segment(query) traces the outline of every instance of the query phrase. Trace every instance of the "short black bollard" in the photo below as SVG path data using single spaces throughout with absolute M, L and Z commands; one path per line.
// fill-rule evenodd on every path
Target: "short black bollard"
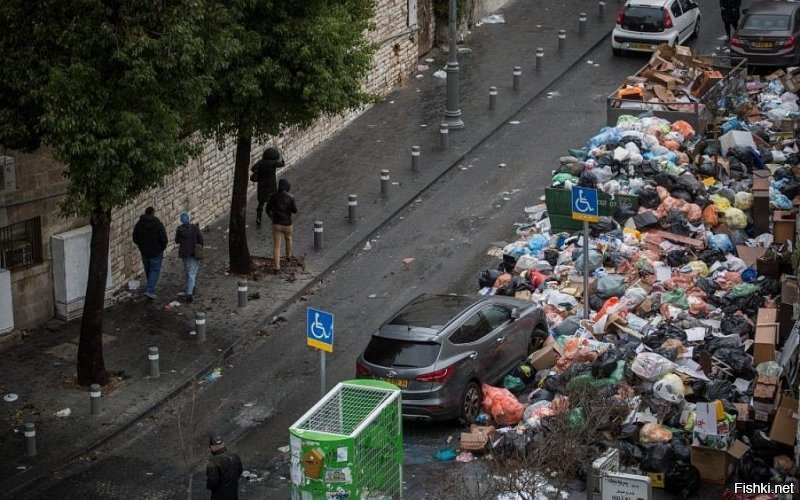
M 562 53 L 565 49 L 566 39 L 566 31 L 564 30 L 560 30 L 559 29 L 557 41 L 558 39 L 558 51 Z
M 536 72 L 537 71 L 541 70 L 543 66 L 544 50 L 544 49 L 540 47 L 536 49 L 535 68 Z
M 26 447 L 26 456 L 31 457 L 36 456 L 37 454 L 36 437 L 35 424 L 29 422 L 24 424 L 24 435 Z
M 496 106 L 497 95 L 498 93 L 496 86 L 490 86 L 489 89 L 489 108 L 490 110 L 494 110 Z
M 323 247 L 323 221 L 314 221 L 314 246 L 315 250 L 321 250 Z
M 388 196 L 389 192 L 390 173 L 389 170 L 383 169 L 380 173 L 380 184 L 381 196 L 386 197 Z
M 354 194 L 350 194 L 348 197 L 348 218 L 350 223 L 355 223 L 356 221 L 357 197 L 358 196 Z
M 449 127 L 447 123 L 440 123 L 440 146 L 444 149 L 448 149 L 449 145 Z
M 152 378 L 156 378 L 160 377 L 159 352 L 158 347 L 149 347 L 149 352 L 148 356 L 149 362 L 149 376 Z
M 420 165 L 420 146 L 411 146 L 411 168 L 413 172 L 418 172 Z
M 513 90 L 518 91 L 520 87 L 520 81 L 522 73 L 522 70 L 520 66 L 515 66 L 513 69 Z
M 598 3 L 598 16 L 599 20 L 603 20 L 605 16 L 605 9 L 606 5 L 605 1 L 601 0 Z
M 91 384 L 89 389 L 89 393 L 91 406 L 91 415 L 96 416 L 100 415 L 101 411 L 101 396 L 102 398 L 101 386 L 98 384 Z
M 578 20 L 579 24 L 579 33 L 581 36 L 585 35 L 586 31 L 587 15 L 584 11 L 579 14 Z
M 204 312 L 197 312 L 195 316 L 195 327 L 197 338 L 198 343 L 202 343 L 206 341 L 206 316 Z
M 248 282 L 244 280 L 238 282 L 237 290 L 238 294 L 238 307 L 246 307 L 248 302 L 248 296 L 247 298 L 248 290 Z

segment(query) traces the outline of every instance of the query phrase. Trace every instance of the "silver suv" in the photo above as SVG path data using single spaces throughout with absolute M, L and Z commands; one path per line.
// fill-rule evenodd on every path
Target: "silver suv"
M 496 384 L 509 372 L 543 344 L 547 336 L 547 324 L 542 310 L 530 302 L 510 297 L 495 296 L 421 295 L 409 303 L 377 330 L 356 364 L 357 377 L 380 379 L 397 385 L 402 391 L 404 417 L 425 420 L 446 420 L 460 417 L 471 422 L 478 416 L 482 399 L 481 383 Z

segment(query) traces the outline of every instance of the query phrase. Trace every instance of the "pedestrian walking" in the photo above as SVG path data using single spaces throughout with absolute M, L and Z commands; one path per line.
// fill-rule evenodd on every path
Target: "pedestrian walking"
M 236 454 L 228 451 L 221 436 L 211 436 L 209 447 L 211 454 L 206 467 L 207 489 L 211 490 L 211 500 L 238 500 L 238 481 L 243 471 L 243 467 L 240 457 Z
M 199 267 L 199 261 L 202 257 L 202 250 L 204 243 L 202 234 L 197 224 L 191 224 L 191 218 L 189 213 L 185 212 L 180 215 L 181 224 L 176 230 L 175 239 L 175 243 L 179 245 L 178 253 L 183 262 L 186 279 L 185 293 L 186 295 L 186 302 L 193 303 L 193 297 L 197 275 Z
M 280 271 L 281 238 L 285 239 L 286 253 L 286 259 L 292 257 L 292 214 L 297 213 L 297 209 L 294 197 L 289 193 L 291 186 L 288 180 L 284 179 L 280 179 L 278 183 L 278 191 L 269 198 L 266 209 L 266 212 L 272 221 L 273 225 L 273 251 L 274 267 L 276 271 Z
M 282 155 L 278 149 L 270 147 L 263 154 L 262 159 L 255 163 L 251 169 L 251 181 L 257 182 L 257 197 L 258 201 L 256 219 L 256 224 L 260 227 L 262 218 L 262 210 L 272 194 L 277 191 L 276 171 L 285 165 Z
M 737 28 L 739 23 L 740 15 L 741 0 L 720 0 L 720 9 L 727 40 L 729 40 Z
M 135 226 L 133 232 L 133 240 L 139 249 L 142 259 L 146 281 L 145 295 L 152 300 L 156 298 L 155 289 L 159 278 L 164 251 L 168 241 L 164 225 L 155 215 L 154 207 L 148 207 Z

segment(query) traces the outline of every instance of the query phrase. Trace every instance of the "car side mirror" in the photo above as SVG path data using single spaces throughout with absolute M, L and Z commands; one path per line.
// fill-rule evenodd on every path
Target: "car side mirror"
M 519 319 L 520 318 L 520 314 L 519 309 L 515 307 L 511 311 L 510 318 L 513 320 Z

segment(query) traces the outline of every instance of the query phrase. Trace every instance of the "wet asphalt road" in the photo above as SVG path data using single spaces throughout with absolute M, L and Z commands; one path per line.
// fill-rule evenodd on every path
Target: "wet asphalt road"
M 420 293 L 475 293 L 477 271 L 497 263 L 485 253 L 492 243 L 511 240 L 514 222 L 524 220 L 524 207 L 538 204 L 558 160 L 570 147 L 579 147 L 605 123 L 605 97 L 627 76 L 646 63 L 646 57 L 612 58 L 609 44 L 603 44 L 535 101 L 399 215 L 371 241 L 371 249 L 357 253 L 302 301 L 295 304 L 264 335 L 255 338 L 225 362 L 222 379 L 202 384 L 86 459 L 61 470 L 53 480 L 33 489 L 28 497 L 73 499 L 116 498 L 162 499 L 184 497 L 191 474 L 195 497 L 206 498 L 202 464 L 207 434 L 212 428 L 237 441 L 233 447 L 243 456 L 246 468 L 268 478 L 262 483 L 248 483 L 241 498 L 285 498 L 285 462 L 277 448 L 288 443 L 288 428 L 318 397 L 318 355 L 305 347 L 305 310 L 308 305 L 336 313 L 336 352 L 328 358 L 328 385 L 353 377 L 355 359 L 366 344 L 370 334 L 393 311 Z M 478 466 L 436 462 L 431 455 L 462 429 L 458 423 L 427 424 L 406 423 L 406 498 L 446 498 L 447 487 Z M 718 21 L 707 14 L 699 45 L 702 52 L 715 51 Z M 407 257 L 415 259 L 410 265 L 400 262 Z

